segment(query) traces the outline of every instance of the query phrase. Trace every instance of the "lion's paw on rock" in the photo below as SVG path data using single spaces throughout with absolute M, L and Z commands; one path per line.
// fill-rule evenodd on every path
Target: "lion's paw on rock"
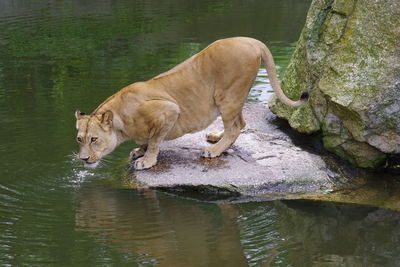
M 210 149 L 208 149 L 206 148 L 203 152 L 201 156 L 203 158 L 213 158 L 217 157 L 221 155 L 221 153 L 214 152 Z
M 134 162 L 134 166 L 135 170 L 143 170 L 148 169 L 156 165 L 157 161 L 158 160 L 148 159 L 141 157 Z

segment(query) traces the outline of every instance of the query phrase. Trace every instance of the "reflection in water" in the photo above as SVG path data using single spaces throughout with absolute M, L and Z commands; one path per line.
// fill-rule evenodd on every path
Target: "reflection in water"
M 383 209 L 320 202 L 300 201 L 278 201 L 267 203 L 225 204 L 212 204 L 186 200 L 151 191 L 114 190 L 89 184 L 79 190 L 76 201 L 76 231 L 90 233 L 91 238 L 112 248 L 125 255 L 130 255 L 132 261 L 144 264 L 159 264 L 163 266 L 396 266 L 400 263 L 398 243 L 400 239 L 400 213 Z
M 298 244 L 298 248 L 291 251 L 292 263 L 296 266 L 400 266 L 400 249 L 397 245 L 400 241 L 400 213 L 383 209 L 321 202 L 286 201 L 277 203 L 276 208 L 280 215 L 279 223 L 282 234 L 293 238 Z
M 330 194 L 314 197 L 309 197 L 309 199 L 314 199 L 326 201 L 340 202 L 358 204 L 370 206 L 377 206 L 388 209 L 400 211 L 400 181 L 395 179 L 394 175 L 377 173 L 368 179 L 357 181 L 359 183 L 353 187 L 340 189 Z
M 124 192 L 95 188 L 84 188 L 77 197 L 76 216 L 76 226 L 78 231 L 86 231 L 93 232 L 94 238 L 100 242 L 106 242 L 120 251 L 127 254 L 137 255 L 137 260 L 143 263 L 156 263 L 165 266 L 246 266 L 246 261 L 240 241 L 239 231 L 236 219 L 240 212 L 237 206 L 227 205 L 215 205 L 196 203 L 181 200 L 163 195 L 159 196 L 155 191 L 146 190 L 138 194 L 128 191 Z

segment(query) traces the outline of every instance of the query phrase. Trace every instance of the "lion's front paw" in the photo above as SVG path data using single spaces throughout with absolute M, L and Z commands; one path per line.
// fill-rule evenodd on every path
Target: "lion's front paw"
M 206 158 L 212 158 L 217 157 L 221 155 L 222 154 L 215 151 L 210 147 L 209 147 L 205 149 L 202 154 L 201 157 Z
M 142 148 L 141 147 L 133 149 L 130 153 L 130 158 L 133 160 L 135 160 L 143 156 L 144 156 L 144 155 L 146 151 Z
M 134 166 L 135 170 L 143 170 L 148 169 L 156 165 L 157 161 L 156 159 L 151 159 L 144 157 L 140 157 L 142 158 L 138 158 L 134 163 Z

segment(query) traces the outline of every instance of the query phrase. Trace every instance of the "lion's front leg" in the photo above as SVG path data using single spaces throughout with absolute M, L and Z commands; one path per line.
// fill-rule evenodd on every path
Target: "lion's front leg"
M 152 101 L 147 101 L 143 104 L 141 106 L 138 112 L 142 113 L 144 117 L 146 123 L 147 129 L 146 129 L 149 134 L 148 139 L 147 149 L 141 147 L 137 150 L 138 154 L 142 153 L 144 150 L 144 155 L 136 160 L 134 163 L 134 168 L 137 170 L 141 170 L 148 169 L 156 165 L 157 161 L 157 157 L 159 153 L 159 147 L 161 142 L 172 128 L 174 126 L 179 114 L 179 107 L 175 104 L 169 101 L 159 100 L 150 100 Z
M 157 162 L 157 158 L 159 151 L 159 145 L 160 141 L 157 145 L 155 141 L 154 144 L 148 147 L 148 149 L 144 154 L 142 157 L 136 159 L 136 161 L 134 163 L 134 168 L 137 170 L 141 170 L 148 169 L 154 166 Z

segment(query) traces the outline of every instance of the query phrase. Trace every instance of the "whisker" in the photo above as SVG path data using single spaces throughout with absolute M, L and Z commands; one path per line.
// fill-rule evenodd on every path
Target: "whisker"
M 103 162 L 110 163 L 114 161 L 108 158 L 102 158 L 101 161 Z
M 111 164 L 113 161 L 114 160 L 108 159 L 102 159 L 102 162 L 109 164 Z
M 67 157 L 69 158 L 69 162 L 73 162 L 74 163 L 78 162 L 78 153 L 74 151 L 72 151 Z

